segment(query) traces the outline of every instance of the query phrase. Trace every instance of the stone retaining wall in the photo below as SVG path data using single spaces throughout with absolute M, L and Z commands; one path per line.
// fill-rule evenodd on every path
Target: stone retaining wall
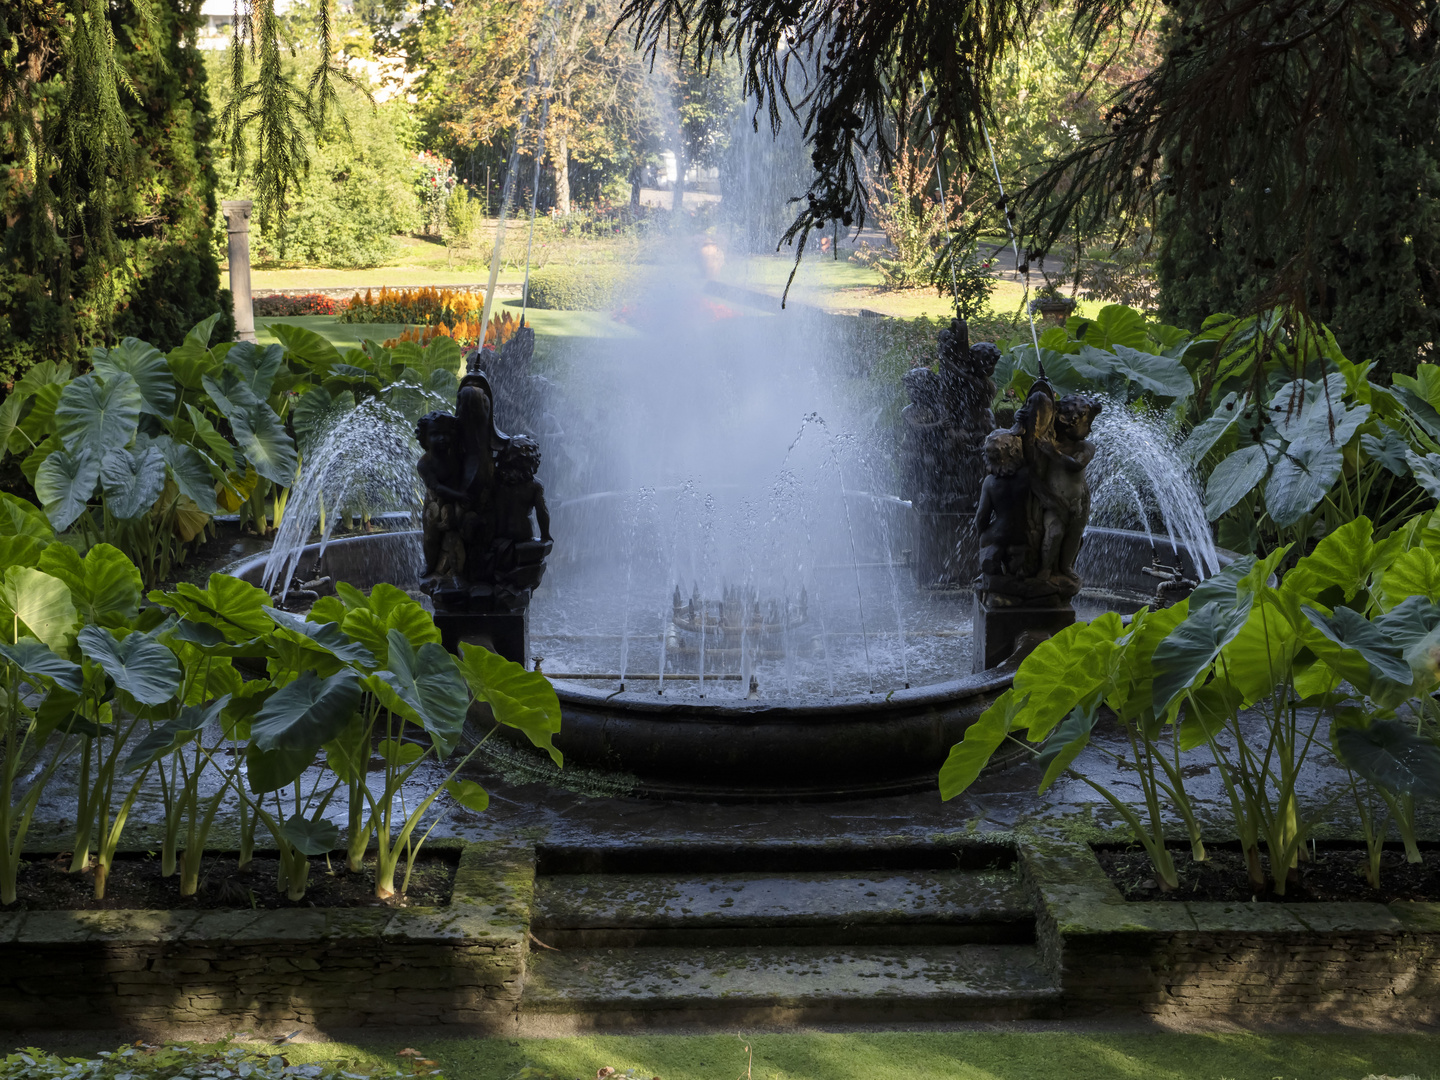
M 453 1024 L 512 1031 L 523 983 L 534 866 L 532 852 L 472 843 L 462 853 L 449 907 L 246 911 L 49 911 L 0 914 L 0 1028 L 212 1028 L 219 1024 L 262 1028 Z
M 1062 989 L 1065 1013 L 1077 1016 L 1117 1011 L 1202 1024 L 1208 1020 L 1265 1021 L 1295 1019 L 1435 1022 L 1440 1019 L 1440 904 L 1126 902 L 1087 845 L 1047 839 L 1021 843 L 1022 874 L 1035 900 L 1039 951 Z

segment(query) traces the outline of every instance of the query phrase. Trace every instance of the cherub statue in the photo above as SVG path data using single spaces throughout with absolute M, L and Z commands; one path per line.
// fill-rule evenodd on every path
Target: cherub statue
M 1090 495 L 1085 469 L 1095 455 L 1095 447 L 1088 439 L 1095 416 L 1102 410 L 1100 405 L 1081 395 L 1071 394 L 1062 398 L 1055 409 L 1053 439 L 1035 441 L 1034 450 L 1046 459 L 1046 467 L 1035 487 L 1035 495 L 1044 509 L 1039 577 L 1079 587 L 1079 579 L 1074 568 L 1090 513 Z
M 534 441 L 524 436 L 512 436 L 496 458 L 496 484 L 494 497 L 495 535 L 491 551 L 491 560 L 497 600 L 511 608 L 523 606 L 543 576 L 545 559 L 553 548 L 548 510 L 544 498 L 543 487 L 536 479 L 541 453 Z M 531 513 L 541 536 L 536 539 Z
M 981 487 L 974 526 L 979 540 L 979 566 L 981 574 L 987 577 L 1018 577 L 1023 575 L 1028 549 L 1030 483 L 1025 464 L 1023 439 L 1017 434 L 1007 430 L 994 430 L 987 438 L 983 447 L 988 474 Z
M 417 470 L 427 489 L 423 512 L 423 549 L 425 566 L 422 576 L 460 574 L 464 564 L 464 544 L 462 534 L 465 496 L 460 486 L 463 482 L 463 469 L 455 415 L 437 411 L 425 415 L 417 422 L 416 437 L 424 452 L 417 464 Z

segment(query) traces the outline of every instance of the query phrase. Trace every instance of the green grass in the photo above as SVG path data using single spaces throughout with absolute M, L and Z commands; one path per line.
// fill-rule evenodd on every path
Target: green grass
M 529 1066 L 533 1079 L 588 1080 L 603 1066 L 665 1080 L 736 1080 L 747 1075 L 746 1045 L 753 1049 L 752 1080 L 1278 1080 L 1361 1080 L 1369 1075 L 1414 1076 L 1429 1080 L 1440 1076 L 1440 1039 L 1429 1035 L 1354 1033 L 1332 1034 L 1101 1034 L 1062 1032 L 986 1032 L 822 1034 L 588 1036 L 547 1039 L 431 1039 L 410 1031 L 410 1043 L 390 1042 L 298 1044 L 285 1050 L 293 1064 L 343 1055 L 391 1064 L 402 1045 L 414 1047 L 440 1064 L 447 1080 L 507 1080 Z

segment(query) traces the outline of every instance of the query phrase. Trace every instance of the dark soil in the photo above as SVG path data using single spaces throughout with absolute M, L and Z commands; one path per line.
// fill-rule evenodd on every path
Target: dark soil
M 1222 901 L 1260 901 L 1295 902 L 1352 901 L 1387 903 L 1394 901 L 1440 901 L 1440 852 L 1421 847 L 1425 860 L 1418 864 L 1406 863 L 1403 850 L 1386 848 L 1382 856 L 1378 890 L 1371 888 L 1364 875 L 1367 860 L 1364 848 L 1322 847 L 1298 867 L 1298 879 L 1287 882 L 1284 896 L 1269 890 L 1259 893 L 1252 890 L 1241 851 L 1207 846 L 1207 861 L 1196 863 L 1187 847 L 1170 851 L 1180 880 L 1180 888 L 1167 892 L 1159 890 L 1150 857 L 1140 848 L 1095 848 L 1095 853 L 1102 867 L 1127 900 Z M 1268 882 L 1269 866 L 1262 846 L 1261 862 Z
M 384 902 L 374 895 L 374 860 L 368 857 L 361 873 L 347 872 L 343 853 L 332 854 L 328 867 L 325 857 L 312 857 L 305 895 L 300 901 L 290 901 L 276 886 L 279 861 L 274 855 L 259 854 L 241 871 L 234 854 L 207 855 L 201 869 L 198 894 L 181 898 L 179 874 L 162 879 L 159 855 L 117 855 L 107 880 L 105 898 L 95 900 L 93 871 L 69 873 L 70 856 L 28 859 L 19 867 L 17 902 L 0 910 L 156 910 L 402 906 L 440 906 L 450 903 L 457 863 L 455 852 L 438 851 L 422 855 L 417 861 L 405 897 Z M 404 879 L 403 861 L 396 874 L 397 888 Z

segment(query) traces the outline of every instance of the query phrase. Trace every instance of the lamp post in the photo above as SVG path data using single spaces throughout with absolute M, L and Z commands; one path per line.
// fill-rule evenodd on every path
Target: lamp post
M 229 271 L 237 338 L 242 341 L 256 342 L 251 288 L 249 236 L 249 220 L 253 204 L 251 200 L 225 200 L 220 204 L 227 219 Z

